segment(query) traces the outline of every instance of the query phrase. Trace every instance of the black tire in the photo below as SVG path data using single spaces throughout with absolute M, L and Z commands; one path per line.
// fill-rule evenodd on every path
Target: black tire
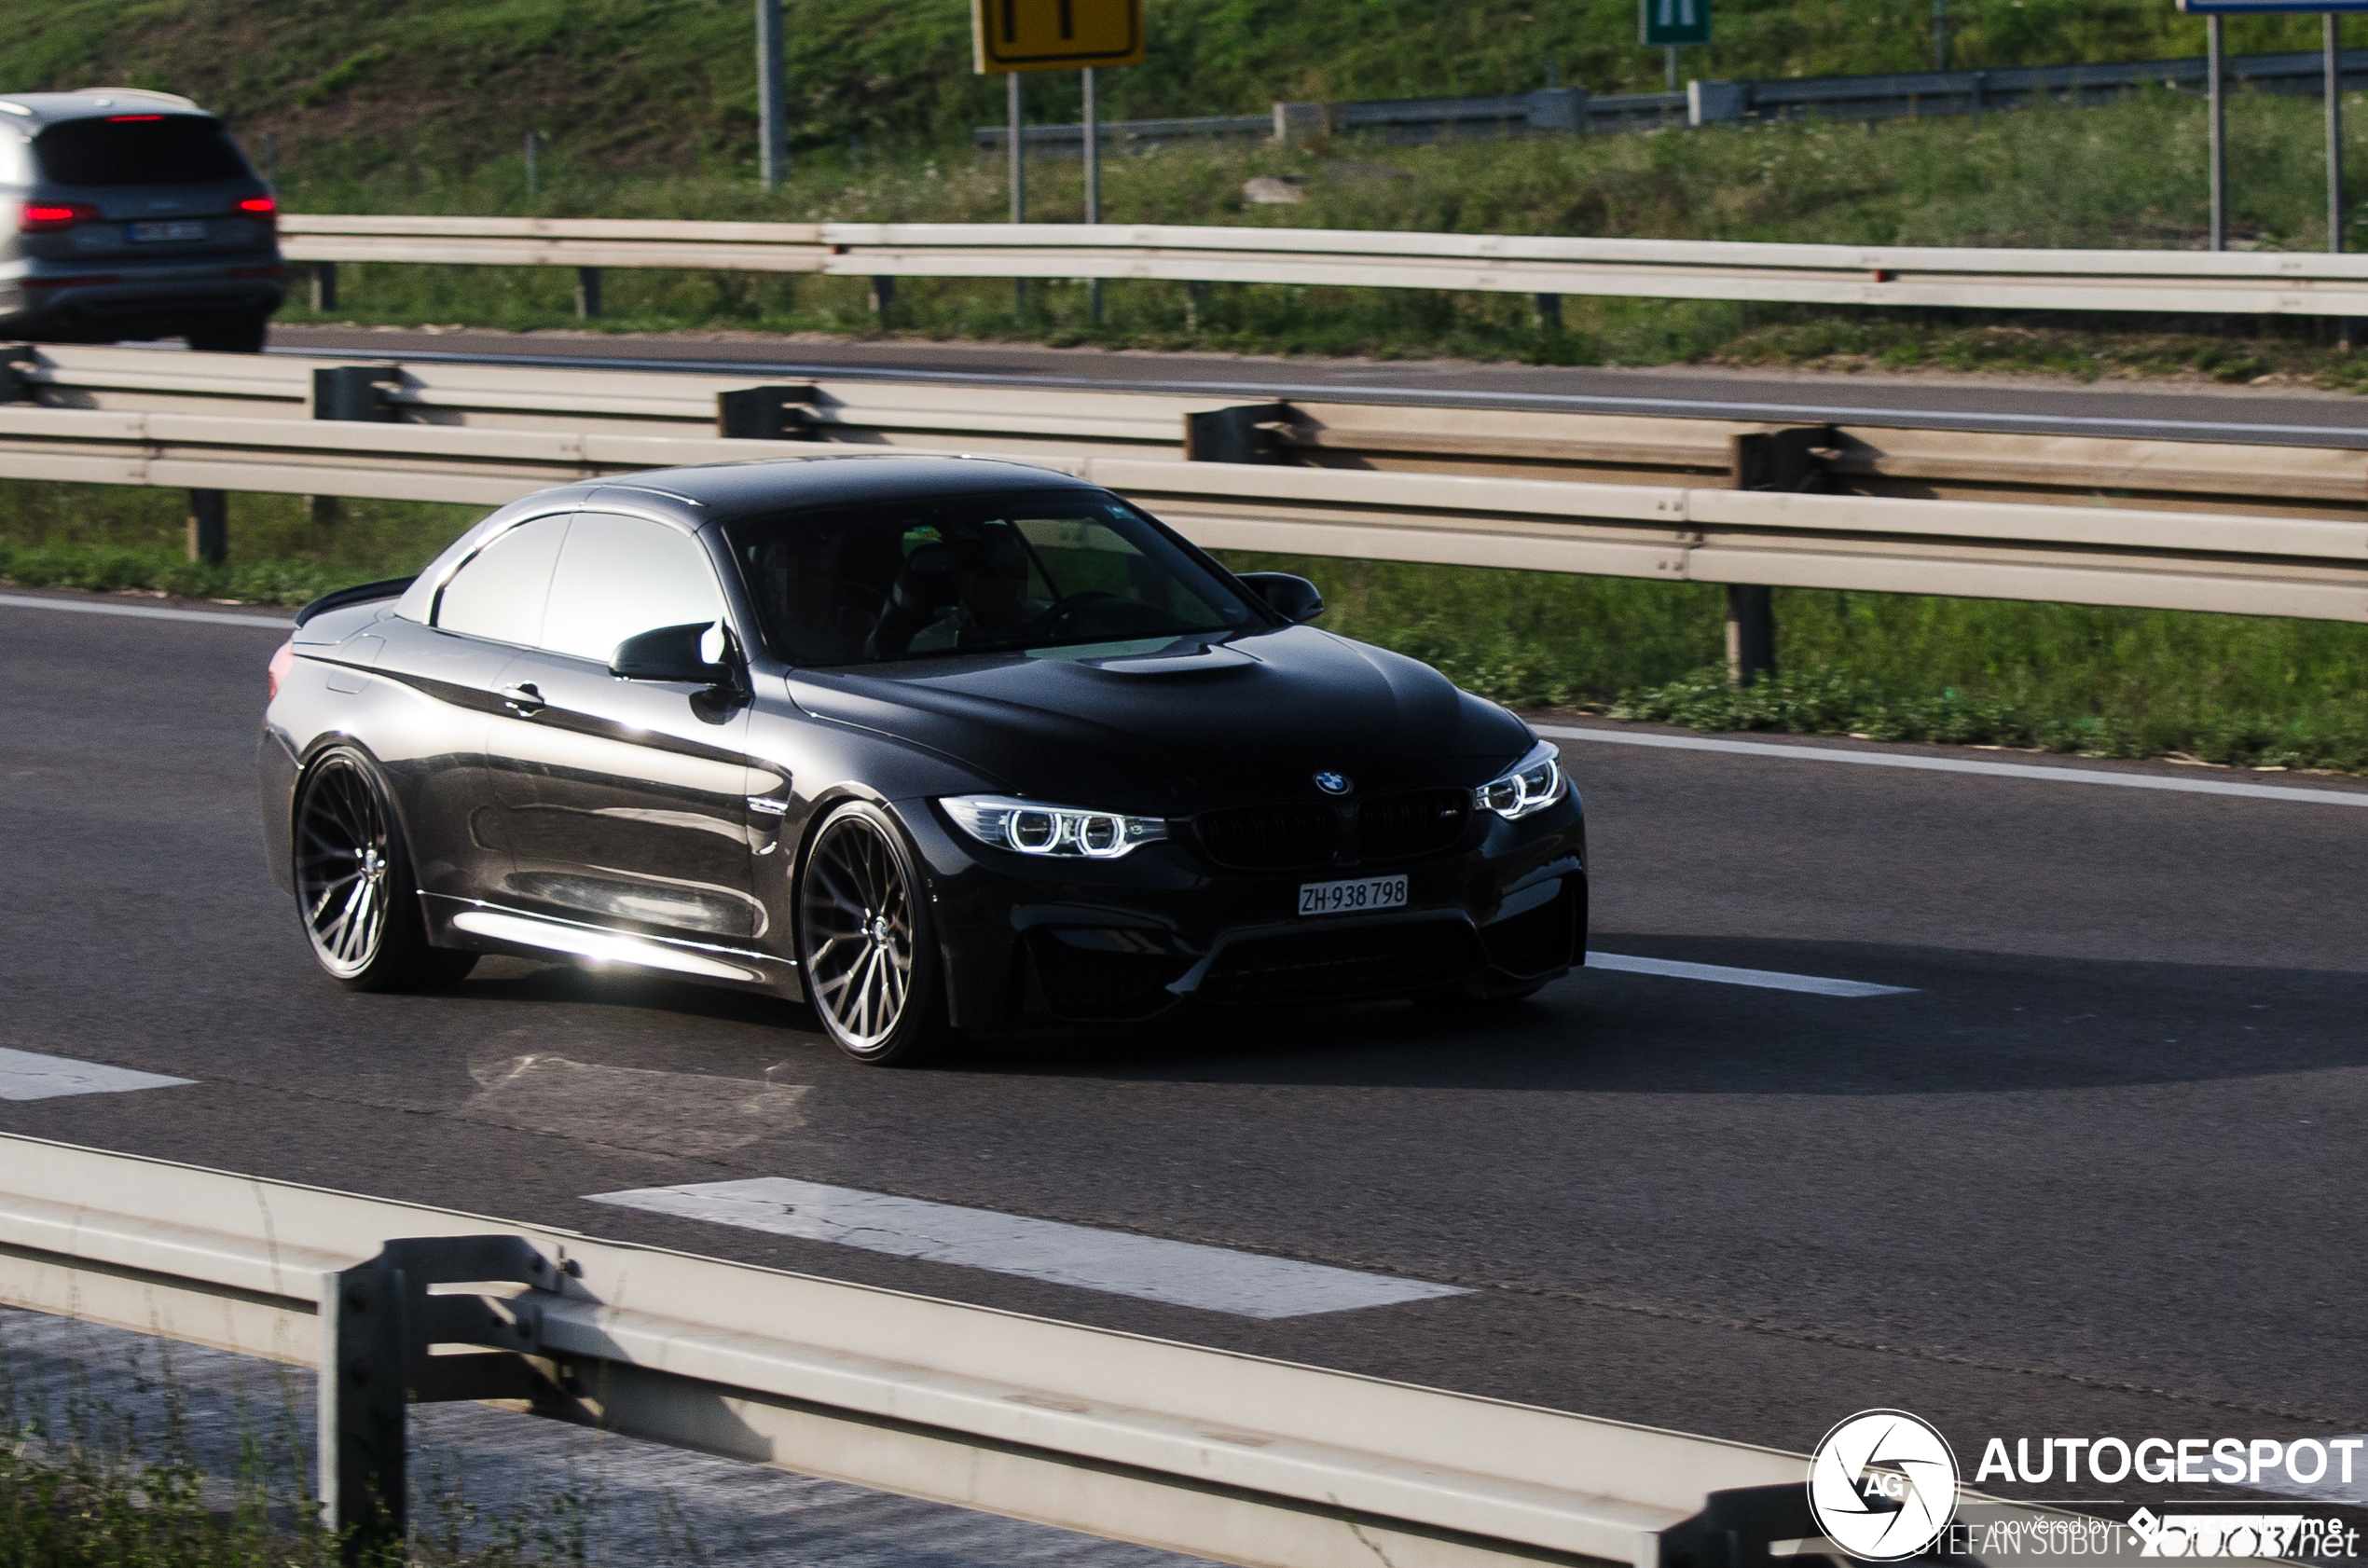
M 349 989 L 365 992 L 434 989 L 458 982 L 475 967 L 476 954 L 435 948 L 428 943 L 410 858 L 383 781 L 368 758 L 348 746 L 327 750 L 308 765 L 297 786 L 292 824 L 296 907 L 317 962 L 330 978 Z
M 189 348 L 196 351 L 235 353 L 260 353 L 265 347 L 269 317 L 263 315 L 220 318 L 188 329 L 185 336 Z
M 830 1038 L 851 1059 L 876 1066 L 912 1066 L 937 1054 L 948 1041 L 944 979 L 923 883 L 901 827 L 885 812 L 865 802 L 848 802 L 831 812 L 810 844 L 798 877 L 796 919 L 800 971 L 806 997 Z

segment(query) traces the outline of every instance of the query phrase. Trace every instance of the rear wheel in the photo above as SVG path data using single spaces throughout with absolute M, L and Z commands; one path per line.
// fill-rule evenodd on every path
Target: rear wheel
M 206 352 L 257 353 L 263 351 L 268 334 L 268 317 L 263 314 L 220 318 L 191 328 L 185 335 L 190 350 Z
M 809 851 L 798 883 L 798 922 L 801 973 L 808 1000 L 834 1042 L 851 1058 L 876 1065 L 911 1065 L 936 1052 L 947 1039 L 943 970 L 919 876 L 898 825 L 886 813 L 867 803 L 850 802 L 827 818 Z
M 382 782 L 368 759 L 348 747 L 327 750 L 308 767 L 298 787 L 294 823 L 296 899 L 316 959 L 326 973 L 349 989 L 370 991 L 433 988 L 456 982 L 475 967 L 475 954 L 434 948 L 428 944 L 409 856 Z

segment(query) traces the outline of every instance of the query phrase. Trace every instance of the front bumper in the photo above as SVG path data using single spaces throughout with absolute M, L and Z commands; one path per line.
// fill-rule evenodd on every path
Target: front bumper
M 947 962 L 951 1021 L 971 1029 L 1048 1022 L 1113 1025 L 1153 1018 L 1192 1000 L 1214 1004 L 1280 1006 L 1406 995 L 1457 984 L 1510 989 L 1565 972 L 1584 949 L 1588 898 L 1583 820 L 1576 798 L 1517 823 L 1484 816 L 1455 849 L 1418 860 L 1256 873 L 1216 872 L 1178 843 L 1155 844 L 1110 862 L 1028 857 L 983 846 L 950 826 L 927 800 L 896 803 L 924 858 L 940 943 Z M 1297 897 L 1303 883 L 1403 874 L 1409 879 L 1407 906 L 1379 915 L 1299 916 Z

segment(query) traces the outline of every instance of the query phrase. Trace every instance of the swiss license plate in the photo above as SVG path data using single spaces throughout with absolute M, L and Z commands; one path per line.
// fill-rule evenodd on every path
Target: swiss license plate
M 130 226 L 130 239 L 135 242 L 177 241 L 202 240 L 206 233 L 206 225 L 201 221 L 158 221 L 134 223 Z
M 1402 874 L 1397 876 L 1301 885 L 1300 889 L 1298 913 L 1302 916 L 1350 914 L 1400 908 L 1408 903 L 1408 877 Z

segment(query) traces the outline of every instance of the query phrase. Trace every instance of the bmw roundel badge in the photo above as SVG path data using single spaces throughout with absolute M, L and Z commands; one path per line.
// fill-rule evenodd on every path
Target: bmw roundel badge
M 1345 795 L 1353 787 L 1350 779 L 1341 773 L 1330 771 L 1320 771 L 1312 776 L 1317 788 L 1325 793 L 1335 796 Z

